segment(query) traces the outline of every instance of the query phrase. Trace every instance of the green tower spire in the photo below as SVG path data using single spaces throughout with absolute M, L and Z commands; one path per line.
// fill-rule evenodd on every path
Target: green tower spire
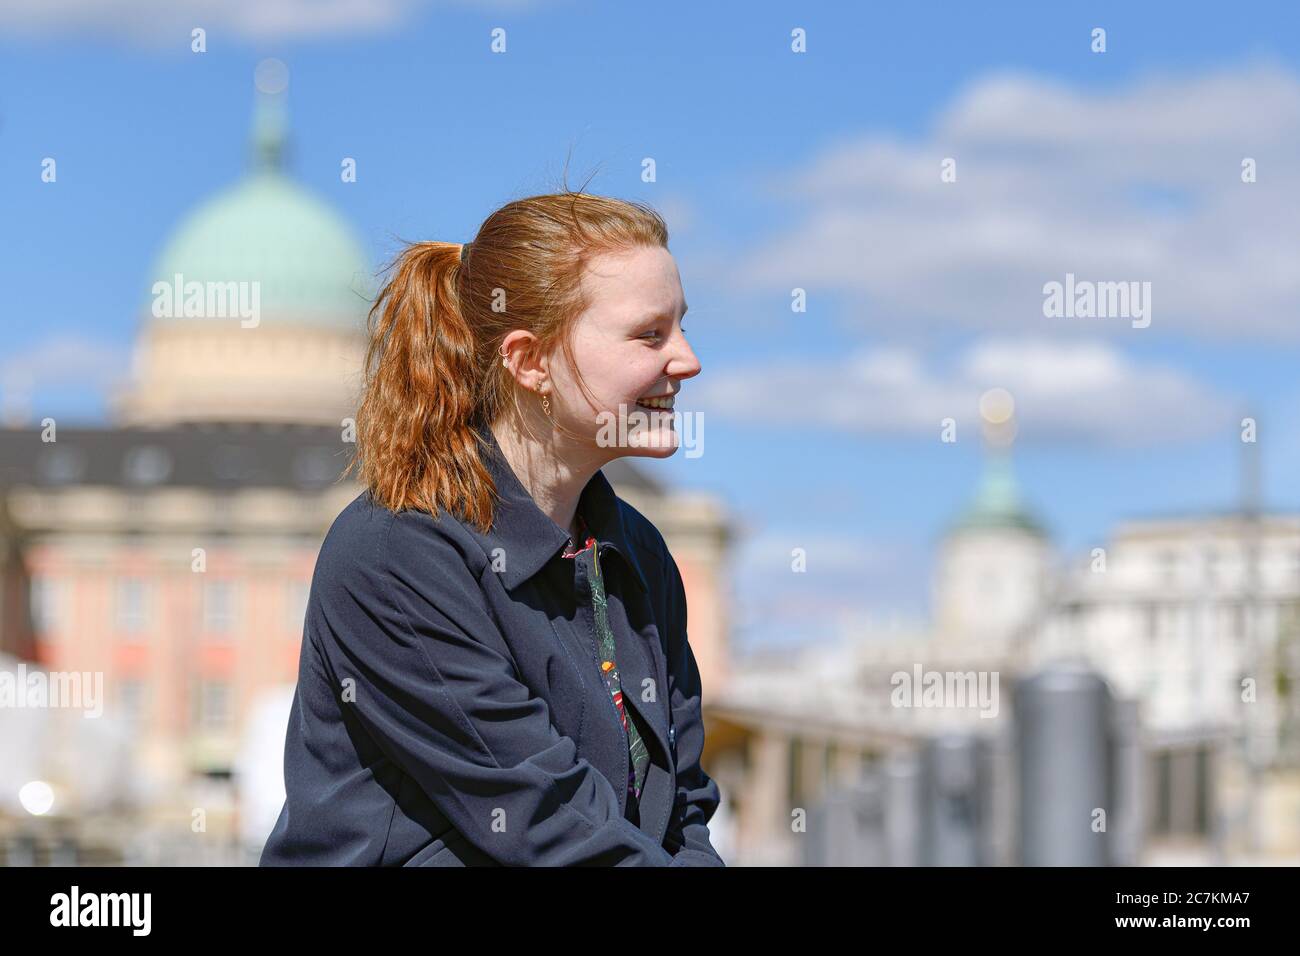
M 987 447 L 983 472 L 973 500 L 953 524 L 953 530 L 980 528 L 1012 528 L 1043 534 L 1045 529 L 1025 505 L 1013 470 L 1009 447 Z
M 1014 413 L 1014 399 L 1004 388 L 992 388 L 979 397 L 985 453 L 983 472 L 973 500 L 952 524 L 950 531 L 973 529 L 1003 528 L 1016 529 L 1045 536 L 1046 530 L 1025 505 L 1011 463 L 1011 449 L 1017 428 Z

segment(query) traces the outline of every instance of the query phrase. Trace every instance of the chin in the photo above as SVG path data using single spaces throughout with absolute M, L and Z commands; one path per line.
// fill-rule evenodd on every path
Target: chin
M 619 457 L 667 458 L 674 454 L 681 445 L 681 439 L 675 429 L 668 425 L 640 428 L 627 433 L 624 441 L 619 443 L 618 451 Z
M 638 409 L 632 414 L 626 414 L 625 405 L 620 407 L 620 412 L 602 412 L 598 419 L 600 427 L 596 435 L 596 443 L 604 447 L 616 447 L 618 457 L 638 457 L 667 458 L 674 454 L 682 444 L 673 413 L 668 411 L 655 414 L 655 420 L 650 420 L 645 412 Z
M 638 457 L 665 458 L 672 456 L 680 446 L 679 441 L 674 434 L 657 439 L 655 443 L 644 446 L 635 445 L 629 446 L 626 450 L 626 455 Z

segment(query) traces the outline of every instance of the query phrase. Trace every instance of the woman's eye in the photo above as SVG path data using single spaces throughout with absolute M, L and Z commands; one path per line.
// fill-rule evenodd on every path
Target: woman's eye
M 654 337 L 662 337 L 662 334 L 658 330 L 653 330 L 644 334 L 639 338 Z M 684 334 L 686 330 L 683 322 L 680 326 Z

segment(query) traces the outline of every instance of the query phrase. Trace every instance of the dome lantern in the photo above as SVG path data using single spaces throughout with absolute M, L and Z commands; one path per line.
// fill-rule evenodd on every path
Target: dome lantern
M 273 58 L 260 62 L 255 72 L 255 97 L 251 141 L 252 167 L 255 172 L 279 173 L 283 170 L 287 151 L 287 111 L 285 100 L 288 83 L 287 67 L 280 61 Z

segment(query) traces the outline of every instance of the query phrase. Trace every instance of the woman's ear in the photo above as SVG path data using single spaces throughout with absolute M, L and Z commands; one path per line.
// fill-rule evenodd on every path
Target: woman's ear
M 508 362 L 508 368 L 519 384 L 530 391 L 536 391 L 539 385 L 548 375 L 545 359 L 539 352 L 536 336 L 524 330 L 516 330 L 506 337 L 502 346 L 506 351 Z
M 526 350 L 521 360 L 520 373 L 518 379 L 523 386 L 531 391 L 537 391 L 550 380 L 549 363 L 549 358 L 541 353 L 533 342 Z

